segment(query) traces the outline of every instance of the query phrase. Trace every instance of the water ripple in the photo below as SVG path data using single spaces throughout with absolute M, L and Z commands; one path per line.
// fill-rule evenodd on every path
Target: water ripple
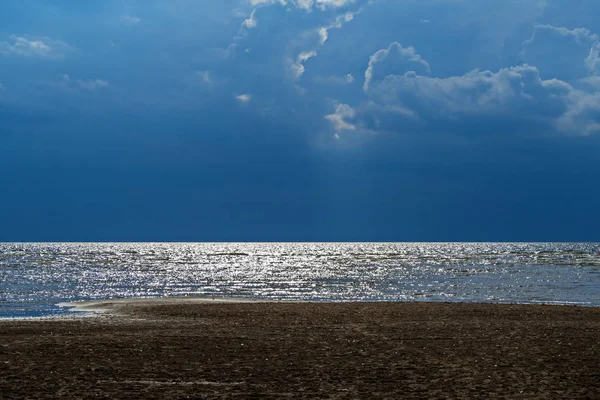
M 56 312 L 55 302 L 113 297 L 142 297 L 213 294 L 278 299 L 325 301 L 359 300 L 364 301 L 405 300 L 536 303 L 541 302 L 600 306 L 600 245 L 584 243 L 248 243 L 154 243 L 118 243 L 95 244 L 73 243 L 42 243 L 20 244 L 0 244 L 0 316 Z

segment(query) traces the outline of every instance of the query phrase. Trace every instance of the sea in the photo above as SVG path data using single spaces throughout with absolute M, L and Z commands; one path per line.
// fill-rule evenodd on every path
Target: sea
M 477 302 L 600 306 L 600 243 L 0 243 L 0 318 L 17 318 L 61 316 L 70 313 L 69 309 L 56 303 L 98 299 L 129 298 L 150 298 L 172 296 L 198 296 L 326 302 L 357 301 L 369 302 L 384 301 Z

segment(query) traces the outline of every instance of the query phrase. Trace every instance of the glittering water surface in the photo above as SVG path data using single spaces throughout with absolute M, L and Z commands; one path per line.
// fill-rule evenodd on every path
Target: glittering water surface
M 88 244 L 72 243 L 38 243 L 34 244 L 0 244 L 0 317 L 31 316 L 61 313 L 65 311 L 55 306 L 56 302 L 118 297 L 145 297 L 199 295 L 241 296 L 268 299 L 331 301 L 349 300 L 356 301 L 409 300 L 487 302 L 558 303 L 600 306 L 600 244 L 576 243 L 563 244 L 507 243 L 265 243 L 221 243 L 215 244 L 127 243 Z

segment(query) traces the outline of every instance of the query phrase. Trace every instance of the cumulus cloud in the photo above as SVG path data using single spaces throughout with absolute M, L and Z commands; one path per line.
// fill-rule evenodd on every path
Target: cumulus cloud
M 53 40 L 47 37 L 35 38 L 30 38 L 13 35 L 10 36 L 8 41 L 0 42 L 0 55 L 5 56 L 15 56 L 53 60 L 63 59 L 72 48 L 65 42 L 58 40 Z
M 536 25 L 532 37 L 522 43 L 522 56 L 524 61 L 539 68 L 542 77 L 566 80 L 580 79 L 587 76 L 596 68 L 598 43 L 599 39 L 597 35 L 591 33 L 588 29 L 578 28 L 571 30 L 564 27 L 557 27 L 550 25 Z
M 351 130 L 356 130 L 356 126 L 350 121 L 356 116 L 356 111 L 350 106 L 346 104 L 336 103 L 334 113 L 325 116 L 325 119 L 330 122 L 335 132 L 335 137 L 339 139 L 341 132 Z
M 448 14 L 446 16 L 455 26 L 468 27 L 476 25 L 479 30 L 479 43 L 483 52 L 496 53 L 496 57 L 502 51 L 507 39 L 511 37 L 520 26 L 530 26 L 542 16 L 548 4 L 557 0 L 529 0 L 495 1 L 446 0 L 445 0 L 429 0 L 428 3 L 447 5 Z M 568 8 L 576 8 L 570 4 Z
M 500 121 L 504 124 L 519 123 L 534 123 L 540 128 L 552 129 L 567 133 L 588 134 L 600 132 L 600 102 L 600 94 L 594 80 L 589 80 L 588 90 L 577 89 L 567 81 L 556 79 L 543 79 L 537 66 L 525 64 L 501 69 L 495 72 L 474 70 L 463 75 L 438 78 L 422 75 L 414 71 L 418 67 L 425 73 L 430 71 L 429 64 L 418 55 L 414 49 L 408 50 L 396 43 L 375 53 L 371 58 L 365 77 L 364 89 L 370 100 L 354 108 L 352 116 L 354 126 L 368 120 L 380 123 L 385 120 L 392 121 L 387 128 L 392 129 L 409 125 L 414 128 L 416 120 L 423 130 L 440 124 L 453 125 L 459 123 L 464 127 L 473 126 L 484 122 Z M 377 75 L 377 67 L 388 60 L 391 54 L 395 54 L 393 67 Z M 350 114 L 337 113 L 327 118 L 331 121 L 345 121 Z M 338 122 L 337 129 L 343 126 Z M 390 73 L 395 70 L 399 73 Z
M 426 0 L 423 5 L 414 0 L 404 2 L 336 1 L 250 0 L 251 14 L 246 11 L 235 46 L 251 52 L 237 52 L 228 60 L 235 75 L 245 79 L 232 78 L 233 90 L 254 95 L 253 101 L 284 102 L 283 108 L 319 113 L 337 135 L 347 130 L 357 133 L 396 130 L 409 126 L 412 132 L 433 127 L 440 131 L 487 123 L 495 129 L 502 120 L 504 129 L 510 124 L 563 132 L 594 133 L 595 93 L 600 90 L 593 76 L 600 73 L 598 38 L 588 29 L 557 27 L 541 23 L 544 5 L 536 0 L 522 0 L 506 5 L 450 0 Z M 371 30 L 374 19 L 388 14 L 400 15 L 399 22 L 391 17 L 379 33 Z M 409 17 L 401 13 L 410 9 L 415 12 Z M 362 74 L 361 84 L 351 85 Z M 433 26 L 443 34 L 432 34 Z M 254 79 L 249 81 L 246 73 L 251 73 Z M 343 30 L 344 34 L 338 36 L 336 29 Z M 337 100 L 331 110 L 331 100 Z M 397 41 L 406 36 L 406 42 Z
M 254 37 L 261 37 L 267 40 L 266 33 L 269 29 L 267 24 L 276 20 L 275 26 L 284 24 L 284 20 L 291 20 L 283 36 L 280 30 L 276 33 L 280 40 L 288 40 L 283 57 L 287 71 L 286 75 L 294 80 L 299 80 L 304 74 L 306 70 L 305 64 L 309 59 L 317 56 L 319 49 L 325 45 L 329 37 L 331 29 L 339 29 L 345 24 L 353 20 L 356 15 L 361 12 L 364 5 L 369 4 L 370 0 L 250 0 L 249 4 L 255 8 L 251 12 L 250 16 L 242 21 L 239 32 L 230 46 L 235 48 L 244 42 L 251 42 Z M 252 46 L 244 45 L 247 54 L 252 52 Z M 276 9 L 287 10 L 283 14 Z M 298 24 L 298 20 L 302 20 L 304 24 Z M 260 23 L 264 18 L 265 24 Z M 288 29 L 291 25 L 294 29 Z
M 538 0 L 518 0 L 506 3 L 475 2 L 463 0 L 407 0 L 403 2 L 359 0 L 255 0 L 224 2 L 206 9 L 207 18 L 225 22 L 221 38 L 213 25 L 214 35 L 194 35 L 202 7 L 192 0 L 168 2 L 179 14 L 170 14 L 163 33 L 161 25 L 135 34 L 156 36 L 114 49 L 112 54 L 138 62 L 149 54 L 168 54 L 161 68 L 147 70 L 138 82 L 157 81 L 158 92 L 169 86 L 179 93 L 188 91 L 189 98 L 197 98 L 198 93 L 220 96 L 226 102 L 257 105 L 279 110 L 278 118 L 287 121 L 292 113 L 336 132 L 354 131 L 355 135 L 367 131 L 421 128 L 467 125 L 496 118 L 506 121 L 535 121 L 543 129 L 592 134 L 596 132 L 598 93 L 600 89 L 600 43 L 594 31 L 556 18 L 543 19 L 543 3 Z M 0 56 L 15 56 L 44 59 L 63 59 L 70 49 L 66 43 L 45 38 L 13 36 L 0 43 Z M 76 65 L 67 69 L 74 77 L 52 84 L 83 93 L 106 88 L 122 78 L 110 74 L 96 79 Z M 132 14 L 124 18 L 123 9 L 114 11 L 118 23 L 140 24 L 142 20 Z M 161 16 L 136 6 L 148 27 Z M 101 62 L 102 55 L 86 48 L 84 65 Z M 196 42 L 200 36 L 210 36 L 209 44 Z M 35 78 L 35 84 L 49 77 L 46 72 Z M 169 40 L 169 29 L 179 41 Z M 192 9 L 194 18 L 182 14 Z M 208 13 L 223 11 L 218 18 Z M 85 75 L 91 79 L 75 79 Z
M 336 130 L 353 130 L 357 128 L 351 123 L 346 120 L 349 119 L 354 118 L 356 114 L 354 109 L 350 106 L 346 104 L 337 103 L 335 107 L 335 113 L 331 114 L 324 117 L 331 122 Z
M 389 75 L 399 75 L 409 71 L 422 74 L 428 74 L 431 70 L 429 64 L 411 47 L 405 48 L 397 42 L 393 42 L 387 49 L 381 49 L 371 56 L 365 75 L 364 90 L 367 91 L 373 81 L 381 80 Z
M 556 80 L 542 81 L 536 67 L 525 65 L 517 67 L 506 68 L 496 72 L 474 70 L 464 75 L 446 78 L 432 78 L 418 75 L 412 71 L 400 76 L 389 76 L 371 89 L 370 94 L 385 103 L 390 102 L 399 104 L 429 118 L 450 118 L 458 116 L 494 114 L 505 114 L 512 115 L 526 109 L 528 113 L 548 114 L 553 115 L 564 111 L 564 101 L 562 97 L 568 94 L 572 89 L 567 83 Z
M 566 112 L 556 120 L 556 126 L 563 132 L 574 134 L 588 135 L 595 134 L 600 134 L 600 90 L 593 93 L 578 90 L 574 90 L 569 95 L 569 106 Z

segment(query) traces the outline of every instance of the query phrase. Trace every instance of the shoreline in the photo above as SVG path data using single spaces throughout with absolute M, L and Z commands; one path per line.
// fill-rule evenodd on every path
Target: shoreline
M 61 313 L 51 313 L 47 315 L 7 317 L 0 317 L 0 321 L 36 321 L 59 320 L 70 320 L 80 318 L 91 318 L 102 315 L 127 315 L 123 310 L 130 306 L 146 304 L 167 305 L 189 304 L 191 305 L 204 303 L 209 304 L 262 303 L 325 304 L 430 304 L 500 305 L 540 306 L 600 308 L 600 305 L 584 304 L 573 302 L 542 302 L 490 301 L 485 302 L 453 301 L 405 300 L 374 300 L 370 301 L 358 300 L 321 301 L 272 299 L 244 297 L 199 295 L 199 296 L 136 297 L 128 298 L 111 298 L 88 300 L 79 300 L 55 303 L 54 306 L 66 309 Z
M 69 312 L 76 313 L 82 312 L 99 314 L 114 313 L 121 314 L 117 311 L 132 305 L 143 305 L 154 304 L 169 305 L 210 303 L 215 304 L 253 303 L 270 302 L 280 302 L 276 300 L 257 300 L 249 298 L 202 296 L 173 296 L 171 297 L 128 298 L 105 299 L 97 300 L 88 300 L 56 303 L 55 306 L 67 308 Z
M 147 303 L 177 304 L 182 303 L 196 304 L 197 303 L 212 303 L 216 304 L 239 303 L 283 302 L 302 302 L 298 301 L 259 299 L 255 299 L 243 297 L 173 296 L 169 297 L 147 297 L 123 298 L 88 300 L 81 300 L 55 303 L 54 306 L 66 309 L 63 313 L 49 313 L 48 315 L 34 316 L 0 317 L 0 321 L 27 321 L 70 320 L 80 318 L 88 318 L 100 315 L 106 314 L 123 315 L 116 310 L 129 305 L 133 305 Z
M 207 303 L 220 304 L 243 303 L 280 303 L 303 304 L 397 304 L 429 303 L 440 304 L 509 305 L 532 306 L 584 307 L 588 308 L 600 308 L 600 305 L 553 301 L 543 302 L 491 301 L 481 301 L 477 302 L 465 301 L 437 301 L 408 299 L 398 300 L 345 300 L 327 301 L 293 300 L 226 296 L 202 296 L 179 296 L 122 298 L 72 301 L 56 303 L 55 306 L 67 308 L 71 312 L 95 312 L 100 314 L 129 305 L 154 304 L 170 305 Z
M 447 301 L 409 300 L 378 300 L 368 301 L 358 300 L 322 301 L 300 300 L 264 299 L 245 297 L 211 296 L 167 296 L 165 297 L 131 298 L 123 298 L 88 300 L 55 303 L 59 307 L 68 308 L 71 313 L 86 312 L 104 313 L 131 305 L 147 305 L 154 304 L 158 305 L 203 304 L 268 303 L 313 304 L 426 304 L 505 305 L 534 306 L 578 307 L 593 308 L 600 308 L 600 306 L 570 302 L 527 302 L 505 301 L 474 302 L 466 301 Z

